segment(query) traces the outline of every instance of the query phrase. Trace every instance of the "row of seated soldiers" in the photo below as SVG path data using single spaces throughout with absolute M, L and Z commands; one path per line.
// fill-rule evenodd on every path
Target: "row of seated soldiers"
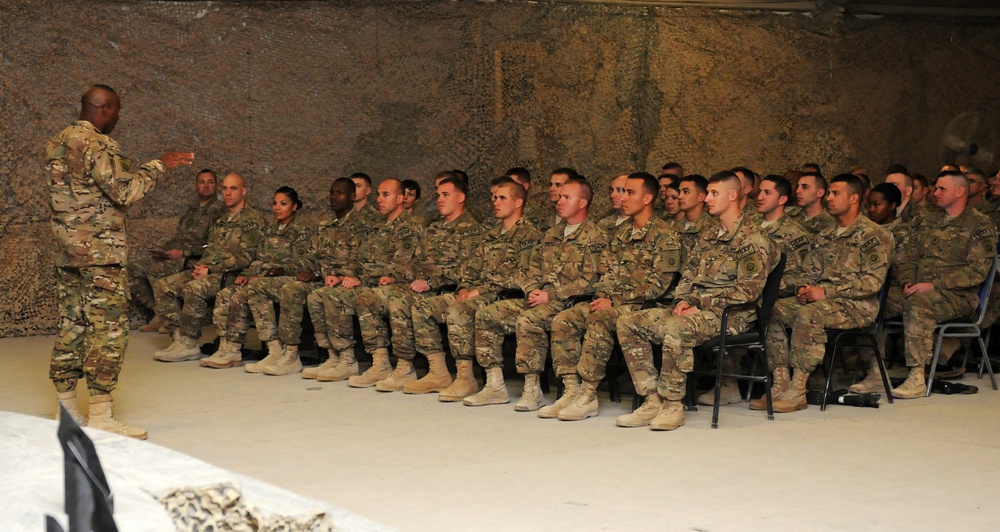
M 858 175 L 842 173 L 828 182 L 813 171 L 801 175 L 794 193 L 799 207 L 785 216 L 793 187 L 782 175 L 757 180 L 751 171 L 739 168 L 706 178 L 695 175 L 676 178 L 680 217 L 655 215 L 662 184 L 647 172 L 618 176 L 610 184 L 612 211 L 601 217 L 590 217 L 591 184 L 568 170 L 549 181 L 556 209 L 545 232 L 523 213 L 527 190 L 513 175 L 493 181 L 494 224 L 480 224 L 465 211 L 467 181 L 447 175 L 436 184 L 438 218 L 427 225 L 405 208 L 403 183 L 393 178 L 378 184 L 377 211 L 354 208 L 359 186 L 346 177 L 334 181 L 330 191 L 331 214 L 315 232 L 294 223 L 299 198 L 288 186 L 276 191 L 271 225 L 246 206 L 246 182 L 235 173 L 222 180 L 222 199 L 227 212 L 211 224 L 207 246 L 195 267 L 158 280 L 153 288 L 159 317 L 177 328 L 172 345 L 153 355 L 164 362 L 200 359 L 198 340 L 210 297 L 215 296 L 213 319 L 221 339 L 219 351 L 199 364 L 216 369 L 243 365 L 240 349 L 252 321 L 269 354 L 245 370 L 282 376 L 303 371 L 298 354 L 304 310 L 308 306 L 318 345 L 331 353 L 324 364 L 303 372 L 303 377 L 389 391 L 439 394 L 439 399 L 474 406 L 509 403 L 501 366 L 504 335 L 517 334 L 516 369 L 526 377 L 516 411 L 537 411 L 540 417 L 579 420 L 598 415 L 597 389 L 617 336 L 643 406 L 617 420 L 618 425 L 669 431 L 682 425 L 686 375 L 693 369 L 693 348 L 718 334 L 724 307 L 759 299 L 766 277 L 783 253 L 787 264 L 767 340 L 772 365 L 775 412 L 803 410 L 808 376 L 823 358 L 826 329 L 869 326 L 878 314 L 878 293 L 892 264 L 895 281 L 886 304 L 890 314 L 903 315 L 908 378 L 892 394 L 903 399 L 923 396 L 935 322 L 971 314 L 978 303 L 977 292 L 995 257 L 996 228 L 990 219 L 968 205 L 970 181 L 962 171 L 943 171 L 935 181 L 936 206 L 907 221 L 898 218 L 881 225 L 860 212 L 883 200 L 900 208 L 899 189 L 889 184 L 870 191 Z M 538 381 L 550 349 L 556 374 L 564 381 L 566 393 L 547 406 Z M 372 366 L 359 375 L 352 321 L 356 315 Z M 755 317 L 748 312 L 730 315 L 729 333 L 745 332 Z M 454 378 L 447 369 L 440 325 L 445 325 L 458 372 Z M 417 352 L 428 359 L 429 371 L 417 380 L 412 362 Z M 881 381 L 877 369 L 852 388 L 867 392 Z M 482 390 L 473 375 L 473 358 L 487 371 Z M 653 344 L 663 344 L 662 371 L 653 366 Z M 497 301 L 499 293 L 517 288 L 524 296 Z M 240 271 L 234 285 L 220 289 L 225 274 Z M 655 298 L 667 303 L 644 311 L 643 303 Z M 826 200 L 816 213 L 810 195 Z M 389 362 L 390 328 L 396 368 Z

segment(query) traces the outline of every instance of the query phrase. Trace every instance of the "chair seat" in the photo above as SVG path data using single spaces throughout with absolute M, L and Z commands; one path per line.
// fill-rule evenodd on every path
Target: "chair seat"
M 735 348 L 740 347 L 756 347 L 763 343 L 758 331 L 753 331 L 745 333 L 726 336 L 726 346 Z M 695 348 L 696 351 L 710 350 L 714 350 L 718 349 L 721 343 L 721 337 L 716 337 L 700 345 Z

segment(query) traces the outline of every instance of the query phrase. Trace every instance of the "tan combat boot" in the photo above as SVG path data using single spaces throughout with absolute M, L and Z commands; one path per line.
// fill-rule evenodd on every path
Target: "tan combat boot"
M 487 368 L 487 381 L 482 390 L 475 394 L 464 398 L 462 403 L 467 406 L 480 406 L 509 403 L 509 396 L 504 381 L 502 373 L 502 367 Z
M 243 365 L 241 349 L 242 345 L 237 343 L 231 342 L 225 339 L 220 339 L 219 348 L 214 354 L 207 358 L 200 360 L 199 365 L 205 367 L 216 369 L 225 369 L 234 367 L 238 367 Z
M 411 361 L 399 358 L 397 361 L 396 369 L 390 373 L 388 377 L 376 383 L 376 390 L 382 392 L 392 392 L 401 391 L 406 384 L 416 380 L 416 375 L 413 367 Z
M 922 397 L 926 394 L 925 371 L 923 366 L 919 366 L 911 368 L 907 379 L 899 386 L 892 390 L 892 397 L 902 399 L 912 399 Z
M 685 421 L 684 414 L 684 409 L 680 400 L 666 400 L 661 407 L 659 413 L 650 421 L 649 426 L 651 430 L 658 431 L 669 431 L 674 430 L 683 425 Z
M 807 385 L 809 373 L 801 370 L 796 370 L 792 379 L 787 389 L 777 399 L 773 398 L 773 411 L 777 413 L 790 413 L 805 409 L 809 406 L 806 399 Z
M 790 381 L 790 373 L 787 367 L 776 368 L 773 372 L 771 392 L 772 403 L 778 399 L 785 391 L 789 387 Z M 761 396 L 760 398 L 749 401 L 749 410 L 766 410 L 766 396 Z
M 869 366 L 866 377 L 863 380 L 853 384 L 848 388 L 849 392 L 859 394 L 876 392 L 884 389 L 884 384 L 881 377 L 881 373 L 877 362 L 873 357 L 869 362 Z
M 445 389 L 452 384 L 453 380 L 447 366 L 444 353 L 434 353 L 426 355 L 429 367 L 427 374 L 423 377 L 415 381 L 407 383 L 403 388 L 403 392 L 407 394 L 422 394 L 434 392 L 439 392 Z
M 525 412 L 530 411 L 535 411 L 545 405 L 545 399 L 540 386 L 540 375 L 535 373 L 526 373 L 524 386 L 521 398 L 515 405 L 515 411 Z
M 326 348 L 328 352 L 328 358 L 322 363 L 320 365 L 304 369 L 304 370 L 301 376 L 304 379 L 316 379 L 319 373 L 328 370 L 335 368 L 340 363 L 340 358 L 338 354 L 336 354 L 332 348 Z M 320 348 L 324 348 L 321 345 Z
M 584 381 L 580 386 L 572 402 L 564 408 L 559 411 L 557 418 L 563 421 L 576 421 L 599 415 L 599 401 L 597 397 L 596 390 L 599 383 L 595 382 Z
M 579 375 L 575 373 L 571 374 L 563 375 L 564 393 L 554 404 L 540 408 L 538 411 L 538 417 L 546 419 L 557 418 L 561 410 L 573 403 L 575 396 L 580 385 Z
M 284 351 L 284 347 L 280 340 L 275 339 L 267 342 L 268 353 L 265 358 L 257 362 L 251 363 L 244 366 L 245 371 L 249 373 L 263 373 L 266 367 L 272 365 L 280 360 Z
M 439 392 L 438 399 L 443 402 L 456 402 L 461 401 L 466 397 L 476 393 L 479 389 L 478 382 L 475 378 L 473 371 L 473 360 L 456 360 L 457 374 L 455 379 L 451 385 Z
M 736 378 L 724 378 L 722 384 L 722 388 L 720 396 L 720 405 L 726 405 L 740 403 L 743 399 Z M 698 404 L 711 406 L 714 405 L 715 391 L 714 387 L 699 396 L 697 400 Z
M 281 376 L 301 372 L 303 368 L 298 352 L 298 345 L 286 345 L 280 358 L 273 364 L 263 367 L 263 373 L 273 376 Z
M 202 352 L 196 338 L 189 338 L 183 335 L 177 330 L 174 334 L 174 340 L 167 348 L 155 352 L 153 356 L 155 360 L 166 362 L 178 362 L 192 360 L 196 360 L 201 358 Z
M 109 394 L 93 395 L 90 398 L 88 427 L 130 437 L 145 440 L 148 436 L 148 432 L 144 429 L 128 426 L 113 417 L 112 408 L 112 397 Z
M 358 375 L 358 364 L 355 358 L 353 349 L 343 351 L 338 357 L 339 361 L 337 365 L 332 368 L 319 372 L 316 377 L 317 381 L 324 382 L 339 382 Z
M 148 323 L 139 327 L 139 332 L 156 332 L 163 326 L 167 325 L 167 321 L 159 315 L 157 313 Z
M 659 413 L 660 409 L 663 404 L 663 398 L 655 391 L 645 397 L 643 404 L 632 413 L 619 416 L 616 419 L 616 425 L 620 427 L 626 427 L 630 428 L 647 426 Z
M 393 371 L 393 369 L 390 363 L 387 349 L 382 348 L 374 350 L 372 354 L 372 366 L 362 374 L 349 377 L 348 382 L 348 386 L 356 388 L 366 388 L 374 386 L 380 381 L 388 378 Z
M 78 426 L 86 426 L 87 421 L 79 411 L 77 404 L 77 398 L 76 389 L 66 392 L 57 392 L 57 410 L 55 418 L 57 422 L 60 420 L 61 410 L 58 405 L 61 405 L 71 417 Z

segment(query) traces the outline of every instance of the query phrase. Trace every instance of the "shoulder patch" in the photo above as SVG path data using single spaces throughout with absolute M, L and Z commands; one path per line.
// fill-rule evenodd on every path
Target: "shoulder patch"
M 872 237 L 861 245 L 860 248 L 862 253 L 866 253 L 871 250 L 877 248 L 879 245 L 879 241 L 877 237 Z
M 589 252 L 592 253 L 601 253 L 603 250 L 605 246 L 604 244 L 590 244 L 588 247 Z
M 973 240 L 980 240 L 991 236 L 992 231 L 987 228 L 982 228 L 974 233 Z
M 737 260 L 743 259 L 743 258 L 753 254 L 757 251 L 757 247 L 752 244 L 742 247 L 737 250 Z
M 800 236 L 792 240 L 789 244 L 790 249 L 795 250 L 808 246 L 809 242 L 808 238 L 804 236 Z

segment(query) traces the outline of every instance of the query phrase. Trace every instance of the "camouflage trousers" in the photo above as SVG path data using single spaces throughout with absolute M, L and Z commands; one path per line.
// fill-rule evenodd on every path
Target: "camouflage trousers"
M 426 355 L 443 352 L 443 345 L 440 335 L 439 324 L 446 323 L 449 344 L 453 358 L 457 360 L 473 360 L 475 356 L 475 316 L 479 310 L 493 303 L 493 299 L 480 296 L 457 303 L 453 294 L 443 294 L 419 300 L 413 307 L 412 314 L 416 352 Z
M 209 315 L 208 300 L 214 297 L 220 290 L 223 277 L 223 273 L 213 273 L 199 279 L 192 278 L 190 269 L 161 279 L 154 287 L 154 291 L 158 314 L 165 319 L 172 325 L 179 325 L 180 334 L 189 338 L 200 338 L 202 325 L 206 322 Z
M 903 299 L 901 287 L 891 287 L 885 304 L 884 316 L 889 317 L 902 316 L 904 335 L 904 348 L 907 367 L 919 367 L 929 364 L 933 355 L 934 337 L 937 323 L 953 319 L 970 317 L 978 305 L 978 290 L 952 291 L 935 288 L 931 291 L 915 294 Z M 877 334 L 880 344 L 884 344 L 884 335 Z
M 1000 279 L 995 279 L 993 287 L 989 295 L 987 306 L 987 309 L 982 326 L 983 330 L 990 328 L 1000 317 L 1000 283 Z
M 668 400 L 681 400 L 685 394 L 686 375 L 695 368 L 693 348 L 717 336 L 721 327 L 721 315 L 709 310 L 704 310 L 688 316 L 672 316 L 672 309 L 659 308 L 638 311 L 624 315 L 617 323 L 619 341 L 637 394 L 646 396 L 655 391 Z M 652 344 L 662 342 L 662 369 L 658 376 L 654 363 Z M 737 334 L 744 331 L 731 324 L 729 334 Z
M 126 269 L 128 273 L 130 296 L 137 302 L 145 309 L 156 309 L 153 287 L 159 280 L 182 271 L 184 262 L 183 258 L 172 260 L 157 260 L 150 257 L 127 263 Z
M 867 313 L 863 303 L 853 300 L 841 298 L 828 299 L 807 304 L 800 303 L 795 296 L 777 300 L 774 306 L 765 341 L 768 357 L 768 363 L 772 371 L 779 367 L 792 367 L 797 371 L 812 372 L 824 359 L 827 340 L 826 329 L 845 329 L 869 326 L 876 317 Z M 787 329 L 791 329 L 791 337 L 787 333 Z
M 516 333 L 517 345 L 515 358 L 517 370 L 521 374 L 543 372 L 549 346 L 549 339 L 547 333 L 555 316 L 564 309 L 564 302 L 554 302 L 530 308 L 525 299 L 511 299 L 497 302 L 483 308 L 476 313 L 475 322 L 475 349 L 477 361 L 481 367 L 488 369 L 502 366 L 502 348 L 505 334 Z
M 56 283 L 59 313 L 59 325 L 50 365 L 50 377 L 59 393 L 75 390 L 78 379 L 85 376 L 91 395 L 109 394 L 115 389 L 129 339 L 127 275 L 123 267 L 116 265 L 76 268 L 56 268 Z
M 577 372 L 586 381 L 599 382 L 605 377 L 605 369 L 615 342 L 616 321 L 623 315 L 639 309 L 641 305 L 625 305 L 591 313 L 589 309 L 590 302 L 583 302 L 561 312 L 553 319 L 551 327 L 552 333 L 551 347 L 554 371 L 557 376 L 570 375 Z
M 303 321 L 309 293 L 323 285 L 315 282 L 311 283 L 297 281 L 291 276 L 257 278 L 248 284 L 248 298 L 250 310 L 253 316 L 259 339 L 264 343 L 279 338 L 284 345 L 299 345 L 301 341 Z M 279 304 L 279 314 L 275 313 L 274 303 Z
M 353 324 L 353 318 L 356 314 L 357 301 L 361 293 L 367 289 L 362 286 L 348 289 L 340 286 L 334 287 L 321 286 L 307 295 L 307 305 L 313 324 L 315 338 L 318 346 L 322 348 L 333 349 L 336 353 L 353 352 L 356 341 Z
M 250 310 L 248 304 L 248 287 L 233 285 L 222 289 L 216 294 L 213 315 L 213 323 L 216 327 L 219 338 L 224 338 L 232 342 L 242 345 L 245 341 L 246 333 L 252 325 Z
M 413 360 L 415 352 L 411 314 L 413 304 L 418 300 L 434 295 L 433 291 L 424 294 L 414 292 L 405 286 L 396 284 L 365 289 L 357 298 L 356 310 L 366 353 L 372 353 L 377 349 L 384 349 L 390 346 L 389 326 L 392 327 L 391 343 L 393 355 L 403 360 Z M 389 324 L 385 322 L 389 318 Z

